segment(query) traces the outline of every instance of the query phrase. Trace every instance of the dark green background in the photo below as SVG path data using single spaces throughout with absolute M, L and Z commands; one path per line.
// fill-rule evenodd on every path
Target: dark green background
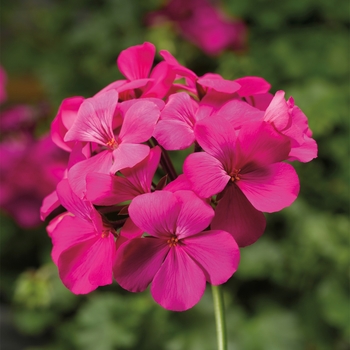
M 273 84 L 272 91 L 285 90 L 288 98 L 291 94 L 307 116 L 319 146 L 319 158 L 307 164 L 294 164 L 300 177 L 301 194 L 293 205 L 279 213 L 268 215 L 268 227 L 263 237 L 254 245 L 243 249 L 240 269 L 224 287 L 228 326 L 229 349 L 236 350 L 344 350 L 350 348 L 349 291 L 349 15 L 348 1 L 310 0 L 227 0 L 220 3 L 227 14 L 246 20 L 249 30 L 247 49 L 239 53 L 226 52 L 216 57 L 208 57 L 191 44 L 183 40 L 170 24 L 148 29 L 144 24 L 145 13 L 158 9 L 162 1 L 110 0 L 90 1 L 46 0 L 1 2 L 1 63 L 8 73 L 9 103 L 37 103 L 44 100 L 51 104 L 51 114 L 38 128 L 38 134 L 47 129 L 62 99 L 74 95 L 90 96 L 109 83 L 121 77 L 115 64 L 119 52 L 131 45 L 152 41 L 157 48 L 170 50 L 177 59 L 200 75 L 209 72 L 217 72 L 227 79 L 250 75 L 262 76 Z M 210 287 L 198 305 L 184 313 L 169 312 L 154 303 L 148 291 L 138 294 L 127 293 L 116 285 L 101 288 L 87 296 L 76 297 L 62 286 L 50 257 L 51 243 L 43 227 L 26 231 L 17 227 L 7 216 L 1 215 L 1 295 L 2 339 L 15 337 L 7 349 L 39 349 L 44 350 L 73 349 L 96 350 L 122 349 L 210 350 L 215 348 L 215 329 Z M 8 328 L 11 321 L 18 331 Z

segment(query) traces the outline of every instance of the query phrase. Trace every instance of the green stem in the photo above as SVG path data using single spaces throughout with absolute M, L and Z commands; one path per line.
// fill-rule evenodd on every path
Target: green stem
M 218 286 L 213 286 L 212 284 L 213 303 L 214 301 L 215 318 L 216 324 L 217 340 L 218 350 L 227 350 L 227 341 L 226 328 L 225 315 L 223 295 L 222 289 L 220 285 Z

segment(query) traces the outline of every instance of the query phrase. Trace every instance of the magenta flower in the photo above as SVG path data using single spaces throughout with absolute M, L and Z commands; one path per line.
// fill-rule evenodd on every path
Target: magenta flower
M 56 146 L 52 141 L 49 135 L 44 135 L 38 140 L 34 139 L 31 135 L 18 133 L 12 137 L 5 138 L 0 144 L 0 207 L 6 212 L 13 217 L 20 226 L 27 228 L 38 226 L 41 222 L 39 214 L 40 205 L 44 197 L 54 190 L 58 182 L 62 179 L 68 158 L 68 155 Z
M 239 50 L 244 47 L 246 36 L 246 29 L 243 22 L 227 18 L 220 10 L 212 6 L 209 1 L 203 0 L 193 0 L 189 1 L 183 0 L 172 0 L 161 10 L 150 14 L 149 21 L 151 24 L 155 23 L 165 17 L 174 22 L 183 36 L 201 49 L 206 53 L 210 55 L 214 55 L 219 54 L 222 50 L 227 49 Z
M 73 189 L 81 198 L 85 190 L 85 179 L 87 174 L 92 172 L 107 173 L 114 173 L 121 169 L 133 166 L 138 163 L 149 154 L 149 146 L 140 143 L 147 141 L 151 136 L 159 116 L 160 111 L 156 104 L 147 100 L 127 102 L 117 110 L 118 98 L 118 93 L 113 90 L 109 90 L 94 97 L 87 99 L 82 103 L 74 123 L 67 133 L 64 139 L 66 141 L 83 141 L 95 143 L 102 146 L 100 152 L 93 156 L 76 164 L 69 170 L 68 178 Z M 114 131 L 117 127 L 120 132 L 116 135 Z
M 184 172 L 193 189 L 200 197 L 207 198 L 218 194 L 219 203 L 216 209 L 216 214 L 211 227 L 228 231 L 232 234 L 240 246 L 249 245 L 258 239 L 265 229 L 265 220 L 262 212 L 272 212 L 280 210 L 289 205 L 296 199 L 299 189 L 299 183 L 297 175 L 292 165 L 280 162 L 287 158 L 290 151 L 290 142 L 288 138 L 280 134 L 269 124 L 264 122 L 247 123 L 242 126 L 237 136 L 234 128 L 225 118 L 215 117 L 208 117 L 196 124 L 195 133 L 197 141 L 205 152 L 195 153 L 188 156 L 184 164 Z
M 86 179 L 87 186 L 86 197 L 88 200 L 97 205 L 103 205 L 105 206 L 118 204 L 122 202 L 130 200 L 141 194 L 151 192 L 151 186 L 153 177 L 158 167 L 161 154 L 161 149 L 157 146 L 150 150 L 149 155 L 145 157 L 142 161 L 131 168 L 122 169 L 120 172 L 122 176 L 117 176 L 113 174 L 89 173 Z
M 81 199 L 74 194 L 69 185 L 67 179 L 61 181 L 57 187 L 57 193 L 61 203 L 69 213 L 61 216 L 60 219 L 55 221 L 48 232 L 52 240 L 53 245 L 52 258 L 58 268 L 60 277 L 64 285 L 75 294 L 85 294 L 90 292 L 98 287 L 112 283 L 112 265 L 115 255 L 115 247 L 114 232 L 112 228 L 105 225 L 104 224 L 100 215 L 90 202 Z
M 239 251 L 236 243 L 229 233 L 219 230 L 204 231 L 209 225 L 214 215 L 213 209 L 196 196 L 192 191 L 179 191 L 175 193 L 164 191 L 160 191 L 149 194 L 144 194 L 135 198 L 130 205 L 129 212 L 131 218 L 147 235 L 142 238 L 136 238 L 125 243 L 118 250 L 113 270 L 116 281 L 124 288 L 133 292 L 142 292 L 152 282 L 151 291 L 154 300 L 168 310 L 183 311 L 192 307 L 199 301 L 205 290 L 206 281 L 216 285 L 226 282 L 237 269 L 239 261 Z

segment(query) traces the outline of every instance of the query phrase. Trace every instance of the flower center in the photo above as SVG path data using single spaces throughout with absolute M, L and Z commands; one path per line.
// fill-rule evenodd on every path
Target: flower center
M 108 234 L 113 234 L 114 236 L 115 232 L 112 228 L 104 228 L 101 234 L 101 238 L 106 238 L 110 235 Z
M 239 175 L 238 177 L 240 171 L 242 170 L 240 169 L 233 169 L 235 170 L 228 175 L 231 177 L 231 181 L 233 182 L 241 180 L 240 179 Z
M 113 138 L 114 139 L 109 140 L 106 144 L 109 148 L 113 150 L 117 148 L 118 146 L 118 145 L 117 141 Z
M 175 247 L 176 247 L 179 241 L 176 235 L 172 235 L 170 239 L 167 240 L 167 244 L 168 244 L 170 248 Z

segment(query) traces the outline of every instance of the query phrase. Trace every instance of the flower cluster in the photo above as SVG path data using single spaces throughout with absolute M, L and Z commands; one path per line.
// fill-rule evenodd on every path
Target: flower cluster
M 155 26 L 161 24 L 165 21 L 170 21 L 181 35 L 198 47 L 204 52 L 209 55 L 216 55 L 225 49 L 238 50 L 244 50 L 247 33 L 247 29 L 244 22 L 236 19 L 228 18 L 226 14 L 207 0 L 169 0 L 164 7 L 147 15 L 147 22 L 151 25 Z
M 63 175 L 68 158 L 67 153 L 58 148 L 52 141 L 49 134 L 37 138 L 34 131 L 39 121 L 47 115 L 45 105 L 39 105 L 33 106 L 25 104 L 10 105 L 7 100 L 6 89 L 6 73 L 0 65 L 0 103 L 1 107 L 0 120 L 0 208 L 14 219 L 18 225 L 24 228 L 33 228 L 41 224 L 39 211 L 43 198 L 53 191 Z
M 50 221 L 47 229 L 53 243 L 52 256 L 64 285 L 76 294 L 88 293 L 100 286 L 112 283 L 113 278 L 125 289 L 134 292 L 144 291 L 151 283 L 152 298 L 166 309 L 180 311 L 190 308 L 199 301 L 205 289 L 206 282 L 216 285 L 225 283 L 237 269 L 239 262 L 239 248 L 252 244 L 263 234 L 266 223 L 264 214 L 278 211 L 292 204 L 299 192 L 299 180 L 294 168 L 287 161 L 308 162 L 317 156 L 317 146 L 311 135 L 307 119 L 291 98 L 286 101 L 282 90 L 273 95 L 269 92 L 270 84 L 260 77 L 244 77 L 231 81 L 211 72 L 200 77 L 182 65 L 167 51 L 160 51 L 163 60 L 154 67 L 155 46 L 148 42 L 123 50 L 117 60 L 117 66 L 126 79 L 113 82 L 91 98 L 75 97 L 64 99 L 52 124 L 51 135 L 56 145 L 71 153 L 65 175 L 55 191 L 44 200 L 40 214 L 44 220 L 57 208 L 61 207 L 61 213 Z M 183 163 L 183 174 L 177 175 L 168 151 L 192 150 Z

